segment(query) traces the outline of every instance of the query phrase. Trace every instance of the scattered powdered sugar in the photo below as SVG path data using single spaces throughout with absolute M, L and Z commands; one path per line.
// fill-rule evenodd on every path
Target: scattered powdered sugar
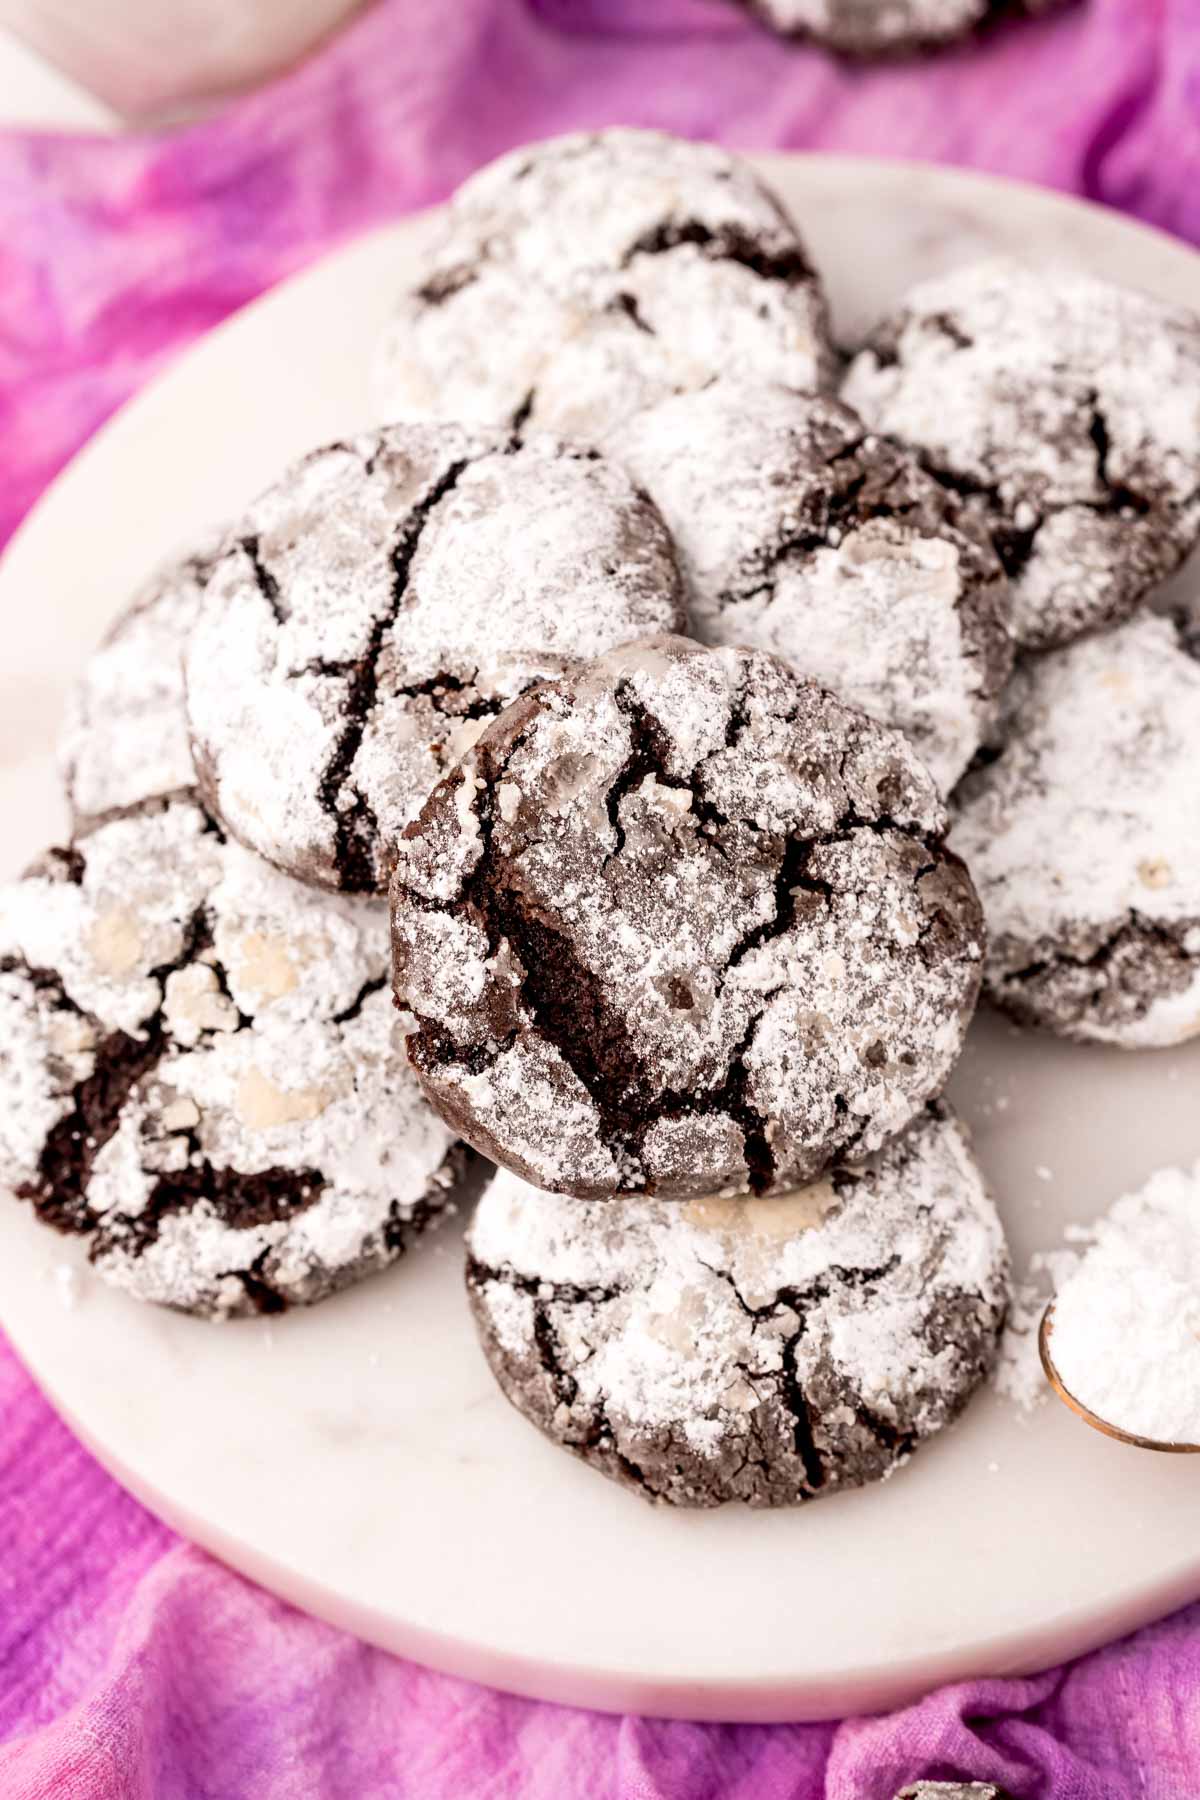
M 219 549 L 219 536 L 210 533 L 188 553 L 166 562 L 149 577 L 90 658 L 70 698 L 59 745 L 59 762 L 76 830 L 108 813 L 191 787 L 194 777 L 183 698 L 182 646 L 199 609 L 205 577 Z
M 705 642 L 747 644 L 771 651 L 873 717 L 906 731 L 944 791 L 954 787 L 994 719 L 997 697 L 1011 667 L 1003 571 L 993 552 L 955 528 L 947 495 L 905 453 L 869 435 L 851 410 L 830 399 L 722 379 L 643 410 L 605 438 L 604 451 L 620 460 L 656 502 L 676 540 L 693 629 Z
M 195 804 L 178 800 L 101 825 L 44 868 L 0 893 L 0 1008 L 14 1029 L 0 1052 L 0 1172 L 50 1220 L 94 1232 L 92 1259 L 101 1274 L 141 1296 L 193 1310 L 228 1313 L 312 1298 L 392 1260 L 443 1202 L 459 1168 L 452 1135 L 426 1105 L 404 1063 L 400 1026 L 389 999 L 386 910 L 377 902 L 331 896 L 297 886 L 237 845 L 224 843 Z M 81 1086 L 94 1072 L 108 1079 L 86 1100 Z
M 67 1311 L 74 1311 L 80 1303 L 83 1287 L 80 1271 L 69 1263 L 58 1263 L 54 1270 L 54 1282 L 60 1305 Z
M 1200 1162 L 1192 1170 L 1160 1169 L 1140 1190 L 1121 1199 L 1094 1226 L 1078 1234 L 1086 1245 L 1073 1273 L 1058 1286 L 1049 1334 L 1049 1350 L 1062 1384 L 1073 1397 L 1101 1419 L 1126 1432 L 1161 1442 L 1200 1443 Z
M 1200 686 L 1200 667 L 1173 620 L 1145 615 L 1105 634 L 1084 639 L 1025 664 L 1012 688 L 1003 755 L 968 779 L 959 794 L 952 844 L 967 861 L 983 899 L 990 937 L 986 979 L 994 997 L 1018 1016 L 1075 1036 L 1134 1047 L 1180 1042 L 1200 1031 Z
M 1007 1257 L 1002 1231 L 962 1130 L 945 1109 L 935 1107 L 868 1163 L 774 1198 L 702 1197 L 683 1204 L 638 1198 L 616 1206 L 546 1195 L 503 1171 L 484 1194 L 468 1236 L 468 1280 L 508 1393 L 546 1429 L 575 1448 L 595 1441 L 595 1425 L 652 1490 L 670 1476 L 655 1459 L 678 1471 L 678 1452 L 712 1466 L 713 1498 L 787 1499 L 888 1472 L 899 1450 L 947 1423 L 991 1363 L 1007 1296 Z M 550 1373 L 559 1403 L 549 1411 L 536 1376 Z M 804 1433 L 810 1440 L 806 1457 L 796 1453 Z
M 991 1379 L 998 1392 L 1024 1412 L 1031 1412 L 1051 1395 L 1041 1362 L 1038 1337 L 1042 1315 L 1057 1286 L 1068 1278 L 1078 1264 L 1078 1254 L 1071 1250 L 1062 1249 L 1033 1254 L 1024 1280 L 1014 1284 L 996 1366 Z
M 872 427 L 914 445 L 933 472 L 976 494 L 1013 574 L 1013 626 L 1019 641 L 1042 648 L 1130 614 L 1144 594 L 1177 566 L 1200 532 L 1200 319 L 1191 313 L 1064 266 L 1038 267 L 998 258 L 921 283 L 878 330 L 850 368 L 842 393 Z
M 623 130 L 561 138 L 504 156 L 464 184 L 451 202 L 419 283 L 403 297 L 377 356 L 373 388 L 380 419 L 456 417 L 509 426 L 527 418 L 584 436 L 641 401 L 705 381 L 720 371 L 779 379 L 808 389 L 828 379 L 832 366 L 821 290 L 792 223 L 749 167 L 722 149 L 657 133 Z
M 240 519 L 212 576 L 187 655 L 188 707 L 201 785 L 211 806 L 238 837 L 286 871 L 325 886 L 368 890 L 386 883 L 393 839 L 487 719 L 533 682 L 630 638 L 677 627 L 682 621 L 678 577 L 668 536 L 657 514 L 619 469 L 542 436 L 522 445 L 450 426 L 408 426 L 316 451 L 286 474 Z
M 981 951 L 978 908 L 968 879 L 937 842 L 944 816 L 933 784 L 904 739 L 849 709 L 766 654 L 664 639 L 612 653 L 578 676 L 537 690 L 490 728 L 429 803 L 401 848 L 393 893 L 397 991 L 418 1022 L 413 1054 L 435 1103 L 487 1152 L 541 1186 L 592 1195 L 654 1187 L 662 1195 L 796 1184 L 846 1150 L 864 1156 L 904 1125 L 942 1083 L 958 1052 L 977 988 Z M 521 791 L 509 818 L 494 801 L 502 786 Z M 463 827 L 467 777 L 476 820 Z

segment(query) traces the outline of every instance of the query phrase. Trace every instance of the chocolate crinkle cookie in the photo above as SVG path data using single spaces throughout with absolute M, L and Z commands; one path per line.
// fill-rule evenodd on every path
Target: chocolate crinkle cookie
M 719 380 L 702 391 L 681 395 L 640 412 L 605 439 L 605 447 L 654 498 L 676 540 L 694 634 L 708 643 L 746 644 L 772 651 L 869 715 L 905 731 L 944 792 L 953 787 L 990 729 L 1012 661 L 1004 571 L 985 534 L 957 528 L 960 505 L 903 450 L 870 433 L 850 410 L 831 398 Z
M 1176 568 L 1200 536 L 1200 318 L 1191 312 L 1067 268 L 995 259 L 920 284 L 879 328 L 851 365 L 842 394 L 872 428 L 912 444 L 933 474 L 970 499 L 991 531 L 1012 580 L 1012 625 L 1017 641 L 1033 649 L 1062 644 L 1084 631 L 1119 622 Z
M 942 846 L 944 816 L 933 782 L 903 738 L 846 706 L 766 653 L 666 639 L 620 649 L 574 677 L 541 686 L 508 709 L 436 791 L 402 841 L 392 891 L 396 997 L 417 1019 L 409 1054 L 435 1107 L 475 1147 L 539 1186 L 585 1197 L 647 1192 L 674 1197 L 744 1189 L 773 1193 L 810 1178 L 838 1156 L 866 1156 L 902 1127 L 942 1085 L 959 1051 L 980 981 L 983 921 L 964 866 Z
M 645 1498 L 696 1508 L 737 1499 L 759 1507 L 791 1504 L 887 1476 L 919 1443 L 954 1419 L 992 1366 L 1007 1304 L 1007 1256 L 1002 1230 L 960 1126 L 937 1105 L 870 1161 L 855 1170 L 838 1165 L 818 1183 L 768 1199 L 703 1197 L 682 1204 L 643 1198 L 616 1207 L 539 1192 L 505 1171 L 496 1177 L 480 1204 L 468 1237 L 467 1285 L 485 1353 L 507 1398 L 548 1436 Z
M 259 498 L 234 528 L 211 575 L 186 654 L 187 702 L 198 782 L 207 805 L 235 837 L 289 873 L 323 887 L 365 892 L 385 888 L 395 837 L 483 724 L 531 684 L 628 639 L 679 628 L 685 622 L 673 549 L 659 514 L 622 471 L 589 452 L 541 436 L 525 443 L 444 424 L 397 427 L 315 451 Z
M 805 36 L 840 54 L 853 57 L 899 56 L 940 48 L 964 38 L 990 20 L 1019 13 L 1041 14 L 1063 4 L 1065 0 L 745 0 L 752 10 L 777 32 Z
M 919 1781 L 904 1788 L 896 1795 L 895 1800 L 1013 1800 L 1007 1791 L 989 1782 Z
M 137 1295 L 190 1311 L 227 1316 L 312 1301 L 390 1262 L 445 1208 L 466 1157 L 407 1071 L 387 979 L 387 924 L 383 907 L 299 888 L 217 832 L 195 803 L 176 799 L 110 820 L 0 892 L 0 1177 L 50 1225 L 91 1235 L 91 1261 L 102 1276 Z
M 560 138 L 506 155 L 463 184 L 451 204 L 417 286 L 405 294 L 377 355 L 374 402 L 383 420 L 451 416 L 507 426 L 524 422 L 587 438 L 642 403 L 705 382 L 721 371 L 808 389 L 832 379 L 834 366 L 821 287 L 796 229 L 773 195 L 743 161 L 718 147 L 651 132 L 621 129 Z
M 984 904 L 991 939 L 985 977 L 990 995 L 1016 1018 L 1073 1037 L 1138 1048 L 1179 1043 L 1200 1030 L 1200 644 L 1186 621 L 1148 615 L 1030 661 L 1018 673 L 1006 711 L 1003 753 L 963 782 L 952 841 L 969 862 Z
M 70 698 L 59 745 L 59 763 L 75 830 L 83 829 L 107 815 L 150 799 L 180 793 L 195 785 L 183 699 L 183 642 L 198 613 L 205 581 L 220 547 L 215 533 L 187 553 L 167 561 L 150 575 L 92 654 Z

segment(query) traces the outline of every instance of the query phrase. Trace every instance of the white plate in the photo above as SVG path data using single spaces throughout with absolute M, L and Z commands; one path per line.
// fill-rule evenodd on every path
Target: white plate
M 64 1306 L 59 1271 L 83 1258 L 14 1205 L 5 1217 L 0 1317 L 28 1366 L 100 1459 L 159 1514 L 237 1567 L 329 1620 L 436 1666 L 535 1695 L 606 1708 L 732 1719 L 806 1718 L 895 1705 L 944 1679 L 1031 1669 L 1082 1649 L 1200 1594 L 1200 1460 L 1149 1456 L 1100 1438 L 1054 1404 L 1029 1421 L 990 1394 L 887 1484 L 792 1512 L 683 1514 L 649 1508 L 550 1446 L 505 1405 L 492 1385 L 467 1320 L 456 1237 L 447 1232 L 388 1275 L 307 1313 L 217 1328 L 134 1304 L 85 1276 L 78 1305 Z M 202 343 L 98 436 L 32 514 L 0 570 L 0 610 L 21 648 L 1 679 L 3 849 L 13 871 L 59 829 L 59 805 L 48 755 L 66 684 L 113 611 L 158 554 L 240 504 L 292 454 L 366 423 L 365 368 L 371 344 L 427 226 L 416 220 L 362 240 L 260 302 Z M 981 1019 L 954 1085 L 1009 1227 L 1017 1265 L 1160 1165 L 1199 1154 L 1200 1047 L 1135 1056 L 1063 1046 Z M 764 160 L 828 274 L 839 332 L 846 340 L 909 280 L 997 247 L 1063 255 L 1166 296 L 1200 303 L 1200 259 L 1185 248 L 1110 214 L 1017 185 L 922 167 L 801 157 Z

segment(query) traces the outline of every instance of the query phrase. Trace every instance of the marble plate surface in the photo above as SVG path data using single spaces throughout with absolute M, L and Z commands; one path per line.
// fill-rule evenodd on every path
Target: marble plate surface
M 387 1275 L 306 1313 L 217 1327 L 135 1304 L 89 1278 L 79 1247 L 37 1227 L 26 1207 L 5 1206 L 0 1264 L 0 1320 L 37 1380 L 102 1462 L 159 1515 L 236 1567 L 322 1617 L 429 1664 L 526 1693 L 596 1707 L 732 1720 L 804 1719 L 897 1705 L 946 1678 L 1031 1670 L 1109 1638 L 1200 1593 L 1200 1459 L 1149 1456 L 1099 1437 L 1054 1403 L 1028 1418 L 990 1392 L 888 1484 L 791 1512 L 683 1514 L 649 1508 L 548 1445 L 506 1405 L 492 1385 L 469 1324 L 453 1227 Z M 4 875 L 17 870 L 63 828 L 50 754 L 67 685 L 115 610 L 159 553 L 236 508 L 293 454 L 365 424 L 368 351 L 429 223 L 417 219 L 361 240 L 265 298 L 206 339 L 101 432 L 32 513 L 0 568 L 0 609 L 9 623 L 0 686 L 0 807 Z M 1200 1045 L 1139 1055 L 1058 1045 L 981 1016 L 954 1086 L 1007 1223 L 1017 1268 L 1162 1164 L 1200 1155 Z M 1065 256 L 1168 297 L 1200 304 L 1200 258 L 1177 243 L 1096 208 L 993 179 L 917 166 L 799 156 L 761 160 L 797 216 L 829 283 L 839 337 L 847 342 L 910 280 L 998 248 Z

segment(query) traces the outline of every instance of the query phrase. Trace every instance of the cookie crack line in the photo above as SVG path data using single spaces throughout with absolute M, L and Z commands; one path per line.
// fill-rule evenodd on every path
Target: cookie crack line
M 816 1444 L 807 1399 L 799 1375 L 796 1354 L 797 1348 L 807 1329 L 806 1308 L 823 1297 L 827 1291 L 820 1278 L 802 1290 L 787 1287 L 779 1289 L 774 1300 L 755 1306 L 745 1300 L 731 1271 L 715 1268 L 701 1260 L 701 1266 L 729 1287 L 739 1308 L 752 1322 L 752 1331 L 762 1320 L 774 1320 L 790 1312 L 796 1319 L 796 1326 L 780 1346 L 780 1365 L 775 1383 L 781 1402 L 792 1419 L 793 1449 L 803 1468 L 807 1496 L 816 1495 L 826 1483 L 826 1472 Z M 767 1372 L 758 1372 L 754 1380 L 762 1379 Z
M 467 1268 L 468 1284 L 495 1280 L 529 1294 L 533 1309 L 533 1344 L 540 1368 L 551 1383 L 557 1404 L 571 1410 L 579 1399 L 578 1383 L 570 1368 L 566 1367 L 558 1334 L 548 1308 L 553 1304 L 577 1304 L 584 1300 L 600 1302 L 617 1297 L 621 1289 L 587 1289 L 564 1283 L 540 1282 L 520 1275 L 507 1264 L 503 1269 L 492 1268 L 469 1256 Z M 647 1479 L 644 1471 L 618 1448 L 616 1435 L 603 1400 L 595 1398 L 587 1403 L 586 1429 L 580 1438 L 565 1438 L 566 1445 L 585 1457 L 592 1454 L 612 1459 L 623 1476 L 652 1498 L 660 1497 L 661 1490 Z
M 828 1476 L 815 1439 L 807 1396 L 799 1376 L 797 1350 L 807 1331 L 809 1309 L 829 1297 L 833 1285 L 863 1290 L 877 1285 L 900 1267 L 900 1254 L 894 1254 L 881 1265 L 864 1268 L 834 1265 L 803 1288 L 781 1287 L 774 1300 L 755 1306 L 745 1300 L 731 1272 L 702 1265 L 729 1286 L 741 1311 L 756 1325 L 762 1320 L 776 1319 L 790 1311 L 797 1319 L 796 1329 L 788 1335 L 781 1348 L 778 1387 L 780 1398 L 793 1421 L 793 1448 L 802 1465 L 808 1494 L 815 1497 L 825 1485 Z M 855 1406 L 856 1417 L 887 1450 L 900 1448 L 900 1435 L 859 1401 Z
M 624 846 L 625 834 L 619 815 L 620 802 L 650 775 L 668 786 L 686 786 L 690 796 L 690 811 L 704 829 L 711 848 L 728 861 L 718 834 L 730 825 L 731 820 L 709 800 L 697 782 L 694 771 L 687 777 L 675 776 L 667 767 L 669 749 L 658 720 L 636 697 L 629 682 L 621 681 L 614 690 L 614 702 L 628 725 L 632 746 L 630 756 L 616 775 L 605 801 L 607 817 L 614 832 L 615 844 L 605 863 L 619 855 Z M 745 724 L 744 713 L 738 713 L 738 723 Z
M 1050 502 L 1023 499 L 1016 507 L 1010 506 L 998 483 L 990 483 L 942 464 L 917 449 L 920 464 L 935 481 L 964 500 L 982 502 L 989 513 L 988 526 L 997 553 L 1010 580 L 1019 576 L 1032 556 L 1040 530 L 1049 518 L 1076 507 L 1101 517 L 1122 516 L 1148 517 L 1153 505 L 1146 496 L 1110 477 L 1108 466 L 1112 448 L 1106 418 L 1095 389 L 1086 396 L 1089 412 L 1088 435 L 1095 449 L 1096 479 L 1104 494 L 1096 499 L 1079 498 Z M 1018 526 L 1009 515 L 1024 504 L 1036 515 L 1032 526 Z M 1197 496 L 1189 496 L 1171 505 L 1171 511 L 1185 511 Z
M 368 999 L 390 985 L 390 973 L 384 972 L 377 976 L 369 978 L 364 982 L 351 1002 L 342 1010 L 331 1017 L 330 1023 L 339 1026 L 353 1021 L 359 1018 Z
M 1059 967 L 1102 970 L 1126 945 L 1140 941 L 1153 943 L 1184 966 L 1200 961 L 1200 954 L 1189 951 L 1181 939 L 1200 925 L 1200 918 L 1178 920 L 1171 926 L 1143 915 L 1135 909 L 1130 909 L 1126 917 L 1116 924 L 1095 950 L 1086 956 L 1075 955 L 1065 948 L 1054 950 L 1051 955 L 1034 960 L 1014 970 L 1001 973 L 996 977 L 1001 985 L 1021 985 L 1035 980 Z
M 898 458 L 884 481 L 876 480 L 877 469 L 863 465 L 835 491 L 816 496 L 807 518 L 749 561 L 734 582 L 716 596 L 718 607 L 726 611 L 776 593 L 780 574 L 794 559 L 812 557 L 824 550 L 837 550 L 848 534 L 880 521 L 907 529 L 918 541 L 938 536 L 955 546 L 961 559 L 970 559 L 954 609 L 960 612 L 973 589 L 987 584 L 987 546 L 974 543 L 961 527 L 946 484 L 935 481 L 930 470 L 921 466 L 922 484 L 936 492 L 940 486 L 944 511 L 931 511 L 929 495 L 904 487 L 914 468 Z M 845 463 L 859 463 L 879 434 L 863 430 L 824 462 L 826 471 Z M 901 447 L 883 441 L 897 458 Z M 980 656 L 977 647 L 963 654 Z
M 1032 556 L 1037 536 L 1045 520 L 1047 509 L 1031 508 L 1036 514 L 1033 525 L 1020 527 L 1006 517 L 1008 509 L 998 484 L 990 484 L 938 463 L 918 450 L 921 466 L 929 476 L 945 489 L 964 500 L 981 502 L 987 511 L 986 527 L 1006 575 L 1013 581 L 1019 576 Z
M 750 1191 L 765 1192 L 776 1170 L 767 1121 L 751 1103 L 745 1056 L 769 999 L 765 994 L 727 1060 L 724 1078 L 695 1094 L 658 1092 L 626 1026 L 606 1000 L 601 979 L 583 963 L 565 936 L 546 917 L 533 917 L 518 891 L 487 875 L 494 821 L 476 805 L 475 812 L 484 841 L 476 871 L 483 872 L 474 896 L 484 919 L 491 953 L 507 938 L 524 970 L 519 994 L 542 1037 L 556 1049 L 596 1104 L 599 1130 L 618 1166 L 632 1164 L 650 1193 L 642 1164 L 645 1138 L 657 1116 L 728 1116 L 741 1130 Z M 620 684 L 615 701 L 630 725 L 631 752 L 605 798 L 609 818 L 617 835 L 616 856 L 625 841 L 618 811 L 621 797 L 649 775 L 670 777 L 665 766 L 666 745 L 657 720 Z M 695 803 L 702 801 L 694 781 L 688 783 Z M 623 1073 L 615 1081 L 607 1064 Z
M 729 973 L 743 962 L 745 958 L 764 945 L 785 935 L 796 925 L 799 908 L 799 894 L 805 892 L 830 901 L 835 897 L 832 884 L 808 874 L 808 864 L 819 845 L 811 840 L 788 838 L 775 880 L 775 899 L 773 916 L 746 931 L 731 950 L 721 984 L 722 989 Z
M 433 274 L 414 291 L 416 299 L 427 306 L 440 306 L 479 279 L 479 269 L 467 263 L 461 263 Z
M 631 741 L 630 754 L 616 775 L 605 796 L 605 810 L 614 838 L 614 848 L 605 858 L 606 864 L 616 858 L 624 848 L 626 834 L 620 819 L 620 803 L 647 778 L 665 776 L 668 750 L 660 725 L 648 709 L 636 700 L 628 683 L 620 683 L 615 691 L 614 700 L 628 725 Z
M 468 457 L 454 461 L 407 518 L 392 554 L 393 576 L 391 603 L 373 623 L 366 647 L 354 670 L 343 702 L 348 718 L 318 787 L 318 801 L 335 826 L 334 863 L 342 891 L 373 892 L 379 884 L 372 847 L 377 833 L 377 821 L 367 799 L 356 789 L 346 804 L 348 780 L 377 697 L 379 677 L 378 666 L 384 638 L 401 611 L 420 538 L 432 512 L 453 491 L 472 459 Z
M 776 1162 L 770 1139 L 770 1123 L 753 1104 L 749 1095 L 749 1072 L 745 1060 L 771 996 L 763 993 L 740 1039 L 729 1052 L 724 1080 L 693 1095 L 667 1090 L 658 1097 L 658 1116 L 665 1119 L 724 1116 L 732 1119 L 742 1132 L 748 1191 L 758 1196 L 768 1190 L 774 1177 Z M 643 1124 L 637 1141 L 639 1151 L 649 1124 Z
M 248 1270 L 239 1270 L 231 1272 L 241 1284 L 248 1300 L 256 1313 L 264 1315 L 276 1314 L 287 1310 L 287 1302 L 284 1296 L 263 1278 L 268 1252 L 264 1250 Z
M 928 316 L 926 323 L 959 349 L 974 349 L 975 339 L 959 326 L 950 313 L 943 311 Z
M 1200 611 L 1194 614 L 1184 607 L 1174 609 L 1169 616 L 1175 631 L 1181 650 L 1195 661 L 1200 662 Z
M 474 1281 L 496 1283 L 526 1294 L 533 1299 L 573 1305 L 582 1303 L 601 1304 L 617 1299 L 624 1290 L 620 1285 L 582 1284 L 550 1280 L 522 1275 L 511 1263 L 487 1264 L 472 1254 L 468 1261 L 468 1275 Z
M 630 245 L 621 259 L 620 268 L 627 271 L 639 256 L 656 256 L 683 246 L 695 246 L 708 260 L 732 262 L 759 276 L 789 285 L 810 282 L 815 279 L 815 271 L 798 244 L 778 252 L 767 251 L 743 228 L 733 225 L 715 228 L 694 219 L 678 222 L 665 222 L 644 233 Z
M 290 615 L 284 604 L 279 584 L 261 559 L 260 550 L 260 537 L 256 534 L 249 534 L 238 540 L 241 548 L 249 561 L 256 586 L 270 609 L 277 624 L 285 625 Z
M 895 1253 L 882 1264 L 864 1267 L 834 1264 L 803 1287 L 784 1286 L 779 1288 L 774 1299 L 755 1306 L 745 1299 L 731 1271 L 718 1268 L 697 1259 L 708 1272 L 729 1286 L 741 1311 L 754 1322 L 774 1319 L 789 1311 L 803 1317 L 812 1306 L 829 1298 L 832 1284 L 859 1290 L 874 1286 L 894 1274 L 901 1264 L 900 1253 Z
M 880 490 L 877 499 L 861 500 L 873 472 L 864 468 L 834 493 L 823 496 L 823 504 L 809 521 L 782 537 L 758 557 L 754 567 L 745 571 L 745 584 L 729 588 L 717 597 L 722 607 L 733 607 L 775 592 L 780 570 L 794 558 L 811 556 L 824 549 L 836 549 L 847 533 L 880 518 L 903 524 L 920 509 L 917 501 L 899 502 L 888 497 L 895 480 Z M 860 456 L 870 434 L 864 433 L 827 460 L 826 469 Z M 953 529 L 949 520 L 942 522 L 942 530 Z
M 439 672 L 420 681 L 389 685 L 390 696 L 414 699 L 426 698 L 431 701 L 434 711 L 448 720 L 469 721 L 493 718 L 504 703 L 498 698 L 475 697 L 456 710 L 448 703 L 454 694 L 471 693 L 478 673 L 474 671 L 467 677 L 457 676 L 445 671 Z M 310 676 L 340 679 L 355 675 L 359 667 L 359 660 L 340 661 L 317 657 L 287 671 L 287 679 L 298 679 Z
M 203 905 L 190 916 L 179 952 L 172 960 L 147 972 L 160 987 L 159 1005 L 144 1023 L 142 1039 L 117 1029 L 97 1039 L 93 1073 L 74 1085 L 71 1110 L 49 1130 L 40 1154 L 37 1179 L 18 1185 L 17 1197 L 30 1200 L 41 1220 L 64 1232 L 89 1232 L 96 1224 L 86 1202 L 86 1190 L 96 1158 L 117 1131 L 124 1105 L 137 1083 L 157 1065 L 166 1046 L 162 1017 L 167 977 L 194 962 L 211 941 L 211 926 L 207 910 Z M 85 1018 L 90 1016 L 72 1002 L 60 981 L 56 983 L 64 1007 Z
M 654 338 L 658 335 L 654 328 L 645 318 L 641 311 L 635 296 L 629 292 L 621 291 L 616 294 L 606 310 L 623 314 L 640 333 Z
M 1089 395 L 1090 416 L 1089 435 L 1095 448 L 1097 480 L 1108 496 L 1107 504 L 1101 502 L 1102 510 L 1128 511 L 1146 515 L 1150 509 L 1150 501 L 1127 486 L 1113 480 L 1108 467 L 1111 451 L 1111 445 L 1106 416 L 1101 407 L 1099 393 L 1094 390 Z
M 191 1211 L 199 1202 L 209 1204 L 221 1224 L 237 1231 L 288 1222 L 316 1204 L 327 1183 L 319 1169 L 276 1166 L 252 1172 L 216 1166 L 206 1157 L 179 1170 L 160 1174 L 143 1208 L 136 1215 L 119 1215 L 110 1225 L 106 1220 L 92 1246 L 92 1261 L 120 1248 L 138 1256 L 157 1241 L 164 1220 L 174 1214 Z
M 810 1495 L 817 1495 L 826 1483 L 826 1472 L 817 1446 L 807 1399 L 798 1371 L 797 1350 L 807 1328 L 802 1317 L 798 1328 L 785 1342 L 782 1348 L 779 1381 L 780 1399 L 792 1418 L 793 1448 L 803 1468 L 806 1487 Z

